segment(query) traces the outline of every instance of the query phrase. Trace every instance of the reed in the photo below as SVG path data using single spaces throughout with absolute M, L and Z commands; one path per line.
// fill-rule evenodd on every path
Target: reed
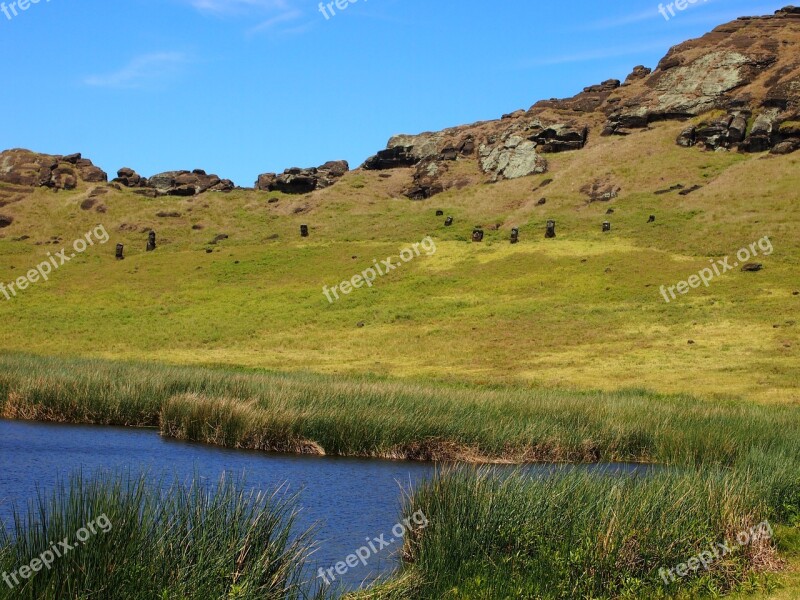
M 760 494 L 760 484 L 751 476 L 716 470 L 689 471 L 682 473 L 664 471 L 643 478 L 611 477 L 570 470 L 535 479 L 520 473 L 507 477 L 485 470 L 478 472 L 461 470 L 451 471 L 419 488 L 408 501 L 407 511 L 423 510 L 431 524 L 415 538 L 407 539 L 408 575 L 424 583 L 413 597 L 418 599 L 515 598 L 565 599 L 578 598 L 689 598 L 718 596 L 738 589 L 769 588 L 773 581 L 761 573 L 778 565 L 774 541 L 765 538 L 741 547 L 690 576 L 665 583 L 659 569 L 671 569 L 719 543 L 735 541 L 737 534 L 761 522 L 769 510 Z M 392 598 L 392 590 L 373 590 L 373 598 Z
M 291 374 L 0 354 L 0 416 L 85 423 L 160 427 L 163 435 L 229 447 L 318 454 L 513 463 L 638 461 L 661 464 L 655 475 L 641 478 L 619 478 L 559 470 L 549 477 L 497 476 L 491 471 L 450 470 L 420 488 L 409 500 L 406 511 L 424 510 L 432 525 L 407 541 L 405 569 L 395 579 L 351 597 L 372 600 L 461 598 L 682 598 L 769 587 L 773 580 L 761 574 L 780 566 L 772 542 L 749 546 L 695 575 L 664 586 L 658 574 L 766 519 L 775 526 L 800 524 L 800 412 L 792 405 L 761 405 L 739 401 L 706 401 L 686 396 L 666 396 L 639 390 L 608 393 L 509 387 L 477 387 L 356 377 Z M 231 567 L 211 559 L 201 564 L 184 557 L 193 566 L 171 568 L 169 579 L 153 579 L 161 585 L 194 586 L 193 568 L 202 569 L 197 585 L 207 586 L 184 597 L 210 597 L 230 581 Z M 144 574 L 156 569 L 148 554 L 129 561 L 142 560 Z M 230 548 L 218 555 L 207 545 L 202 558 L 230 554 Z
M 731 467 L 754 452 L 773 456 L 800 457 L 800 412 L 792 405 L 761 405 L 739 401 L 708 401 L 686 396 L 666 396 L 639 390 L 616 392 L 578 392 L 518 387 L 490 388 L 368 378 L 258 372 L 79 359 L 46 358 L 15 354 L 0 354 L 0 416 L 22 419 L 132 426 L 160 426 L 163 434 L 180 439 L 217 444 L 230 447 L 336 455 L 476 462 L 654 462 L 671 465 Z
M 62 600 L 66 598 L 102 598 L 112 600 L 201 598 L 227 600 L 299 600 L 311 597 L 310 586 L 304 582 L 304 564 L 311 550 L 310 533 L 295 533 L 293 499 L 278 492 L 272 495 L 246 492 L 244 482 L 224 479 L 211 489 L 196 483 L 165 487 L 148 483 L 145 475 L 134 478 L 108 475 L 86 478 L 79 474 L 57 488 L 54 493 L 31 502 L 26 511 L 17 511 L 11 531 L 0 531 L 0 572 L 14 573 L 63 539 L 74 548 L 53 559 L 50 568 L 41 568 L 35 575 L 12 588 L 5 583 L 0 588 L 1 600 Z M 76 544 L 79 530 L 99 520 L 105 525 L 83 543 Z

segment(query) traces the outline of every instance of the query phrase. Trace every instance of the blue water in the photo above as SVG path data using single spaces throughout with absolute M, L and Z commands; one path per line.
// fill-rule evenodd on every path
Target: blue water
M 365 538 L 392 538 L 391 531 L 400 519 L 401 494 L 434 473 L 433 465 L 407 462 L 295 456 L 233 450 L 164 439 L 156 431 L 117 428 L 0 421 L 0 522 L 11 525 L 11 505 L 23 506 L 37 495 L 37 488 L 46 493 L 78 470 L 89 476 L 95 472 L 148 473 L 154 482 L 179 480 L 189 482 L 197 475 L 210 484 L 216 484 L 222 475 L 244 476 L 249 487 L 271 493 L 281 485 L 290 493 L 299 493 L 300 512 L 298 526 L 302 531 L 317 525 L 316 536 L 319 546 L 311 561 L 314 572 L 320 567 L 327 569 L 365 545 Z M 402 544 L 398 542 L 370 559 L 368 565 L 353 568 L 337 582 L 351 589 L 378 576 L 390 574 L 398 565 L 397 553 Z M 613 472 L 618 474 L 637 473 L 641 468 L 631 465 L 614 465 Z M 539 466 L 529 469 L 539 475 L 549 467 Z
M 331 567 L 365 544 L 365 538 L 388 534 L 400 518 L 401 492 L 433 473 L 432 465 L 402 462 L 293 456 L 229 450 L 211 446 L 171 441 L 150 430 L 13 422 L 0 420 L 0 521 L 10 526 L 11 504 L 22 506 L 40 490 L 50 491 L 57 482 L 80 470 L 85 474 L 108 471 L 147 472 L 156 482 L 160 479 L 189 481 L 197 474 L 213 485 L 225 473 L 236 476 L 244 474 L 248 487 L 269 492 L 283 485 L 290 493 L 299 492 L 301 512 L 298 521 L 300 531 L 316 525 L 319 549 L 312 558 L 313 567 Z M 396 546 L 370 559 L 368 566 L 351 569 L 341 581 L 351 588 L 376 575 L 390 573 L 397 565 Z

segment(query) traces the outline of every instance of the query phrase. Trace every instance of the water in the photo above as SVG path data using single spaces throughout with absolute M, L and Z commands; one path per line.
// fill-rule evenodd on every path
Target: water
M 407 462 L 279 455 L 226 449 L 164 439 L 156 431 L 115 428 L 0 421 L 0 522 L 10 525 L 12 503 L 21 506 L 36 496 L 37 488 L 47 493 L 60 480 L 81 469 L 86 476 L 99 471 L 146 473 L 155 481 L 190 481 L 196 475 L 212 485 L 224 474 L 246 477 L 248 487 L 269 492 L 284 485 L 289 493 L 299 492 L 300 513 L 298 526 L 302 531 L 316 524 L 319 549 L 312 558 L 313 571 L 320 567 L 327 569 L 365 545 L 365 537 L 392 539 L 391 529 L 399 522 L 402 490 L 408 490 L 433 474 L 433 465 Z M 339 582 L 351 590 L 376 576 L 389 574 L 399 565 L 397 553 L 402 545 L 399 541 L 369 559 L 368 565 L 351 569 Z M 628 465 L 614 465 L 614 473 L 638 472 L 639 467 Z M 530 467 L 537 474 L 548 468 Z
M 270 492 L 284 484 L 290 493 L 300 492 L 301 513 L 297 524 L 302 531 L 318 523 L 317 539 L 320 547 L 312 558 L 315 567 L 331 567 L 365 544 L 365 538 L 389 534 L 400 518 L 401 491 L 431 475 L 433 466 L 403 462 L 293 456 L 229 450 L 210 446 L 172 441 L 161 437 L 156 431 L 0 421 L 0 521 L 10 525 L 11 503 L 21 505 L 36 496 L 37 485 L 43 491 L 51 490 L 58 481 L 81 469 L 86 474 L 103 470 L 140 472 L 145 471 L 155 479 L 188 481 L 196 474 L 213 485 L 223 473 L 245 475 L 248 487 Z M 351 588 L 374 575 L 389 573 L 398 565 L 395 546 L 370 559 L 369 564 L 350 570 L 342 580 Z

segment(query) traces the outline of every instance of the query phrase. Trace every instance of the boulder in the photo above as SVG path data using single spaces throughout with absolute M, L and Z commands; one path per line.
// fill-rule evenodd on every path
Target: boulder
M 231 192 L 235 187 L 232 181 L 225 179 L 221 179 L 215 175 L 208 175 L 203 170 L 184 171 L 170 171 L 154 175 L 147 180 L 147 186 L 155 189 L 159 195 L 183 196 L 192 196 L 211 191 L 224 192 Z
M 0 153 L 0 182 L 25 187 L 48 187 L 55 190 L 68 190 L 75 189 L 81 182 L 92 183 L 99 183 L 108 181 L 106 173 L 94 165 L 90 160 L 82 158 L 81 154 L 74 154 L 65 156 L 43 154 L 21 149 L 14 149 Z
M 779 123 L 779 110 L 774 108 L 763 112 L 756 117 L 750 130 L 750 134 L 743 147 L 743 150 L 751 152 L 761 152 L 769 150 L 774 144 L 780 142 L 777 138 Z
M 414 166 L 421 160 L 412 154 L 412 147 L 397 146 L 379 151 L 375 156 L 371 157 L 364 163 L 363 168 L 369 170 L 380 170 L 400 168 L 406 168 Z
M 129 188 L 139 188 L 148 187 L 148 180 L 137 173 L 132 169 L 124 167 L 117 171 L 117 177 L 112 181 Z
M 800 149 L 800 138 L 793 138 L 788 140 L 781 142 L 772 147 L 769 153 L 776 155 L 784 155 L 792 153 Z
M 266 173 L 259 175 L 255 185 L 256 189 L 263 191 L 277 191 L 288 194 L 305 194 L 332 186 L 349 171 L 349 163 L 343 161 L 330 161 L 316 168 L 293 168 L 285 170 L 283 174 Z
M 639 80 L 644 79 L 652 73 L 652 69 L 646 67 L 642 65 L 640 65 L 633 68 L 632 72 L 628 75 L 623 85 L 628 85 L 635 81 Z
M 536 143 L 538 151 L 544 153 L 554 153 L 571 150 L 578 150 L 584 147 L 588 139 L 588 134 L 589 130 L 587 126 L 577 126 L 570 124 L 552 124 L 554 125 L 542 126 L 540 130 L 527 138 Z
M 620 81 L 615 79 L 610 79 L 600 84 L 586 87 L 582 92 L 570 98 L 562 99 L 553 99 L 537 102 L 533 107 L 534 110 L 551 109 L 581 113 L 589 113 L 594 112 L 599 109 L 620 86 Z

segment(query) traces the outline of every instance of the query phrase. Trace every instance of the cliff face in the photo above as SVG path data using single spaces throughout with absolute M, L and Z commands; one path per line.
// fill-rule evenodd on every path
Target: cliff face
M 395 136 L 387 143 L 387 148 L 365 162 L 364 169 L 386 169 L 416 166 L 414 184 L 405 193 L 411 198 L 425 198 L 458 183 L 447 176 L 449 162 L 467 159 L 476 160 L 489 181 L 515 178 L 546 171 L 548 153 L 582 149 L 593 135 L 629 135 L 658 121 L 708 116 L 704 122 L 686 129 L 677 140 L 678 145 L 733 149 L 746 152 L 790 153 L 800 148 L 800 8 L 788 7 L 766 17 L 744 17 L 719 27 L 702 37 L 673 47 L 653 71 L 643 66 L 635 67 L 624 83 L 614 79 L 587 88 L 572 98 L 541 101 L 529 109 L 505 115 L 501 119 L 429 133 Z

